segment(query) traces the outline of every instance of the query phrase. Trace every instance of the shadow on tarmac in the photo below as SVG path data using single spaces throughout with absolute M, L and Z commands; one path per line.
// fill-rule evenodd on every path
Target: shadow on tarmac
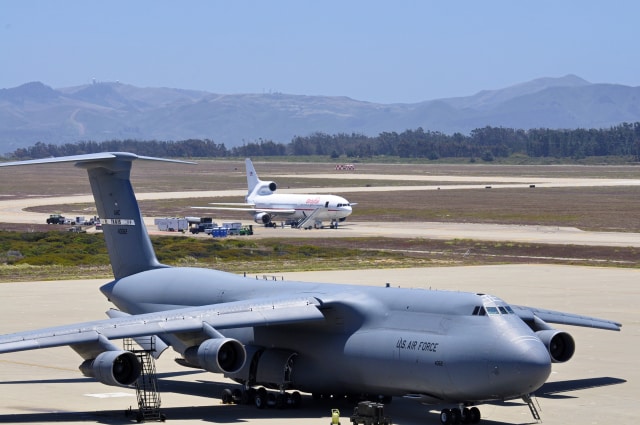
M 297 419 L 300 423 L 309 422 L 317 423 L 325 418 L 328 424 L 331 416 L 331 409 L 339 408 L 343 422 L 347 423 L 355 405 L 344 399 L 315 399 L 309 395 L 303 395 L 302 407 L 298 409 L 258 409 L 251 405 L 223 405 L 218 398 L 224 388 L 228 388 L 230 384 L 204 380 L 190 381 L 177 381 L 169 378 L 205 373 L 200 371 L 186 372 L 159 374 L 159 386 L 162 393 L 177 393 L 210 398 L 210 404 L 202 406 L 168 407 L 161 407 L 161 411 L 168 421 L 198 421 L 224 424 L 255 421 L 268 418 Z M 35 405 L 32 413 L 0 415 L 0 423 L 26 424 L 47 422 L 117 424 L 127 424 L 136 423 L 136 411 L 120 410 L 74 412 L 54 411 L 39 412 Z M 419 424 L 424 425 L 440 423 L 438 413 L 440 408 L 435 406 L 425 406 L 408 399 L 394 398 L 392 403 L 385 407 L 385 414 L 391 417 L 395 424 Z M 575 398 L 575 396 L 560 394 L 584 389 L 623 384 L 627 380 L 610 377 L 593 378 L 545 383 L 535 394 L 540 398 Z M 38 384 L 47 383 L 74 383 L 87 381 L 83 379 L 17 381 L 21 384 L 28 383 Z M 504 402 L 490 403 L 502 408 L 527 406 L 519 399 Z M 483 425 L 498 425 L 506 423 L 483 419 Z M 13 382 L 2 382 L 1 385 L 9 385 Z M 534 424 L 534 420 L 523 424 Z

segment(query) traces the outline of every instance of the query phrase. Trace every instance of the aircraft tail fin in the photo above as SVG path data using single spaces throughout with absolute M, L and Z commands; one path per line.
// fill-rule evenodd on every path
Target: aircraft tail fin
M 247 181 L 248 190 L 246 198 L 245 197 L 246 202 L 250 202 L 250 198 L 252 194 L 261 181 L 260 180 L 254 167 L 251 160 L 247 157 L 245 160 L 246 169 Z
M 59 162 L 75 162 L 76 166 L 87 170 L 99 217 L 101 221 L 114 276 L 118 279 L 147 270 L 165 267 L 157 259 L 147 232 L 130 180 L 130 173 L 132 162 L 137 159 L 186 163 L 185 162 L 140 156 L 134 154 L 118 152 L 80 155 L 0 164 L 2 166 L 37 164 Z

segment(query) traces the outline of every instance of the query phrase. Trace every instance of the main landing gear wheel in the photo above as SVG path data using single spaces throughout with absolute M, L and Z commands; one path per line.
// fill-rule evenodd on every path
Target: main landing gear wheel
M 254 403 L 257 408 L 259 409 L 263 409 L 266 407 L 267 403 L 267 391 L 263 388 L 259 388 L 256 392 L 254 399 Z
M 288 408 L 299 408 L 302 402 L 302 395 L 297 390 L 291 393 L 287 392 L 280 392 L 276 393 L 267 391 L 265 388 L 261 387 L 251 394 L 251 398 L 255 406 L 259 409 L 263 409 L 267 407 L 271 408 L 274 407 L 281 409 Z
M 469 414 L 468 419 L 470 424 L 477 424 L 480 422 L 481 418 L 481 414 L 478 408 L 477 407 L 473 407 L 469 409 Z
M 223 404 L 229 404 L 233 403 L 233 398 L 232 391 L 229 389 L 224 389 L 221 398 L 221 400 Z
M 466 408 L 466 407 L 461 410 L 457 408 L 449 409 L 443 409 L 440 414 L 440 420 L 442 425 L 476 424 L 480 423 L 481 415 L 479 409 L 476 407 Z

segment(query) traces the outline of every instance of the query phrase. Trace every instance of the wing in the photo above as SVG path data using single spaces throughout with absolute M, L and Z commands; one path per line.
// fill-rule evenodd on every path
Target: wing
M 190 207 L 193 209 L 207 209 L 216 210 L 239 211 L 245 211 L 255 213 L 267 213 L 273 215 L 290 215 L 295 214 L 296 210 L 292 208 L 257 208 L 248 204 L 238 204 L 239 206 L 236 207 L 231 206 L 223 207 Z M 228 203 L 223 205 L 229 205 Z M 247 205 L 245 206 L 240 206 L 240 205 Z
M 324 316 L 318 308 L 320 304 L 315 298 L 283 298 L 249 300 L 136 315 L 125 316 L 108 319 L 15 333 L 0 336 L 0 353 L 19 351 L 68 345 L 74 345 L 97 342 L 101 339 L 118 339 L 132 337 L 203 331 L 207 325 L 217 329 L 224 329 L 254 326 L 263 326 L 324 320 Z
M 237 211 L 242 211 L 255 212 L 256 210 L 254 207 L 250 206 L 242 207 L 244 206 L 231 207 L 233 206 L 223 207 L 216 207 L 192 206 L 191 209 L 197 209 L 216 210 Z
M 534 321 L 536 317 L 546 322 L 551 323 L 562 324 L 574 326 L 589 327 L 609 330 L 620 331 L 622 326 L 620 323 L 608 320 L 592 317 L 568 313 L 524 306 L 511 305 L 514 311 L 520 318 L 526 322 L 530 322 Z

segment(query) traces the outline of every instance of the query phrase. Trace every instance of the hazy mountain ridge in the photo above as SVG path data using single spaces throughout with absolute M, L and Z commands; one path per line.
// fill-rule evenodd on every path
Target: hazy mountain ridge
M 626 122 L 640 121 L 640 88 L 610 84 L 592 84 L 572 74 L 559 78 L 542 78 L 497 90 L 485 90 L 471 96 L 427 101 L 410 104 L 380 104 L 355 100 L 347 97 L 293 95 L 278 93 L 252 94 L 218 94 L 201 91 L 161 88 L 142 88 L 120 83 L 102 83 L 55 89 L 36 81 L 8 89 L 0 89 L 0 152 L 8 152 L 40 141 L 46 143 L 70 143 L 80 140 L 100 141 L 114 139 L 163 140 L 210 139 L 230 147 L 261 139 L 287 143 L 296 135 L 304 136 L 317 131 L 332 134 L 343 132 L 375 135 L 384 131 L 401 131 L 418 128 L 451 134 L 455 132 L 467 133 L 475 128 L 498 126 L 526 129 L 533 128 L 603 128 Z

